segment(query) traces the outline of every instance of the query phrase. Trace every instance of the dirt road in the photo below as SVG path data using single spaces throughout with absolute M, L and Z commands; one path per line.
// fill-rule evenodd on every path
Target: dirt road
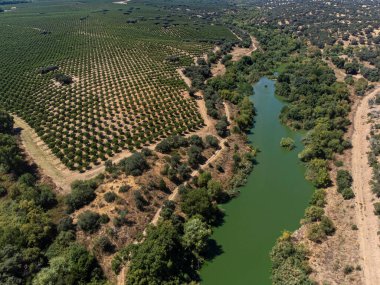
M 370 187 L 371 174 L 372 172 L 368 163 L 367 153 L 370 149 L 370 144 L 367 138 L 370 132 L 370 125 L 368 121 L 367 115 L 369 111 L 368 99 L 375 95 L 380 91 L 380 87 L 378 87 L 368 95 L 363 98 L 358 107 L 354 119 L 354 130 L 352 138 L 352 167 L 353 187 L 356 197 L 356 203 L 355 207 L 359 238 L 360 249 L 362 260 L 362 265 L 364 276 L 364 285 L 375 285 L 380 284 L 380 252 L 378 230 L 379 232 L 379 218 L 374 214 L 373 201 L 374 196 Z

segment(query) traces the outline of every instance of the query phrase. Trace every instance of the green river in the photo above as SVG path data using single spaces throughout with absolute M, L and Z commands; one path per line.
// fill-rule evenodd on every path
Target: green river
M 257 164 L 248 179 L 248 183 L 240 189 L 241 194 L 230 202 L 222 206 L 226 213 L 224 225 L 214 230 L 213 238 L 222 249 L 223 253 L 204 266 L 201 271 L 202 285 L 270 285 L 270 269 L 271 265 L 269 255 L 271 248 L 283 230 L 293 230 L 297 229 L 312 192 L 312 185 L 304 179 L 304 167 L 297 158 L 297 153 L 302 149 L 301 134 L 293 131 L 281 124 L 278 118 L 284 103 L 274 96 L 275 85 L 274 81 L 264 77 L 254 86 L 254 95 L 250 97 L 254 102 L 257 113 L 255 120 L 255 125 L 249 138 L 252 145 L 260 150 L 257 157 Z M 280 146 L 281 137 L 292 137 L 296 142 L 297 147 L 292 151 L 283 150 Z

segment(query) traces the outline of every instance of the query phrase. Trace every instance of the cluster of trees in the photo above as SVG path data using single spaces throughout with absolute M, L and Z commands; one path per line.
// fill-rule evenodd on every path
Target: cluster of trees
M 0 156 L 10 156 L 6 159 L 1 158 L 0 187 L 0 284 L 31 284 L 35 285 L 56 284 L 87 284 L 91 282 L 104 283 L 104 278 L 95 258 L 82 247 L 75 242 L 75 227 L 72 223 L 72 218 L 64 217 L 58 225 L 54 224 L 49 211 L 57 206 L 58 201 L 50 186 L 39 183 L 36 175 L 31 167 L 24 161 L 13 134 L 13 118 L 4 111 L 0 111 L 0 136 L 3 142 Z M 14 158 L 18 158 L 15 164 Z
M 203 58 L 199 58 L 197 62 L 197 65 L 195 65 L 189 66 L 184 69 L 184 75 L 191 79 L 192 83 L 192 88 L 196 90 L 204 89 L 205 85 L 205 81 L 212 76 L 211 70 L 209 65 Z
M 272 263 L 272 283 L 275 285 L 290 285 L 294 284 L 313 285 L 314 283 L 310 280 L 308 275 L 311 273 L 311 269 L 308 263 L 307 250 L 300 245 L 295 245 L 291 239 L 291 232 L 284 232 L 280 238 L 277 241 L 270 254 L 271 259 Z
M 167 158 L 167 162 L 162 170 L 161 174 L 168 176 L 169 179 L 176 183 L 180 183 L 188 178 L 192 170 L 189 167 L 196 169 L 199 165 L 205 161 L 205 158 L 202 154 L 202 152 L 206 147 L 219 148 L 219 142 L 217 138 L 210 135 L 205 138 L 205 141 L 197 135 L 193 135 L 187 138 L 179 136 L 173 136 L 163 140 L 156 146 L 156 150 L 162 153 L 173 153 Z M 187 161 L 185 162 L 181 161 L 181 157 L 173 150 L 177 150 L 181 147 L 187 148 L 186 152 L 187 154 Z
M 63 85 L 68 85 L 74 82 L 73 81 L 73 80 L 71 76 L 60 73 L 54 75 L 55 80 L 62 84 Z
M 188 186 L 181 187 L 181 191 L 180 210 L 186 215 L 186 219 L 176 213 L 176 205 L 170 201 L 166 202 L 161 213 L 161 218 L 157 226 L 149 226 L 146 236 L 142 242 L 138 244 L 132 244 L 118 252 L 112 262 L 112 268 L 117 274 L 126 262 L 130 260 L 126 284 L 181 284 L 188 283 L 192 281 L 199 281 L 198 270 L 207 257 L 207 250 L 211 233 L 211 225 L 218 221 L 220 212 L 214 202 L 216 198 L 219 199 L 222 192 L 222 186 L 216 181 L 211 178 L 210 174 L 205 172 L 198 177 L 196 183 L 198 185 L 195 189 Z
M 279 75 L 276 93 L 286 99 L 289 103 L 282 111 L 280 117 L 283 122 L 294 128 L 309 130 L 308 134 L 304 137 L 305 148 L 299 155 L 300 159 L 308 164 L 308 172 L 307 177 L 318 187 L 327 187 L 330 182 L 328 174 L 327 164 L 323 160 L 333 159 L 334 153 L 341 153 L 345 149 L 350 147 L 350 143 L 343 138 L 343 135 L 349 122 L 347 116 L 350 109 L 349 93 L 344 83 L 337 83 L 333 71 L 326 66 L 319 58 L 310 59 L 301 57 L 299 62 L 288 65 L 286 69 Z
M 143 172 L 149 169 L 149 165 L 147 161 L 147 157 L 151 156 L 151 151 L 147 149 L 144 149 L 140 152 L 135 152 L 128 157 L 123 159 L 117 164 L 113 164 L 110 160 L 106 161 L 105 166 L 106 172 L 110 173 L 111 175 L 116 176 L 122 173 L 127 174 L 125 175 L 139 176 L 143 174 Z

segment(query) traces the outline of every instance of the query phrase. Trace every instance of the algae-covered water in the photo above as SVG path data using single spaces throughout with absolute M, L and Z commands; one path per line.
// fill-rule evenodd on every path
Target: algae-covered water
M 254 93 L 251 97 L 255 105 L 256 110 L 255 125 L 249 138 L 253 146 L 259 149 L 257 164 L 249 177 L 246 185 L 240 188 L 241 194 L 230 202 L 222 206 L 226 213 L 225 222 L 222 226 L 214 230 L 213 238 L 221 246 L 223 253 L 203 266 L 201 271 L 202 285 L 271 285 L 270 274 L 271 264 L 269 254 L 276 240 L 283 230 L 293 230 L 297 229 L 312 192 L 312 186 L 304 178 L 304 167 L 297 157 L 297 153 L 302 149 L 301 134 L 293 131 L 281 124 L 278 118 L 284 103 L 274 96 L 275 86 L 274 81 L 264 77 L 254 87 Z M 280 147 L 280 141 L 282 137 L 292 137 L 296 142 L 297 148 L 292 151 L 288 151 Z

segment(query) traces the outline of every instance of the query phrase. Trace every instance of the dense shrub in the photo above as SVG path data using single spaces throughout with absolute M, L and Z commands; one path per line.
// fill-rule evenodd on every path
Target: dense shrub
M 144 156 L 139 153 L 133 153 L 131 156 L 120 161 L 119 166 L 125 173 L 127 175 L 139 176 L 140 175 L 146 170 L 150 167 L 149 166 Z
M 352 184 L 352 177 L 350 173 L 346 170 L 338 170 L 337 175 L 337 183 L 338 189 L 337 187 L 338 192 L 342 194 L 343 198 L 347 200 L 350 199 L 354 198 L 355 196 L 351 188 Z
M 96 196 L 95 191 L 97 187 L 97 182 L 93 180 L 88 180 L 90 181 L 77 181 L 72 184 L 71 187 L 72 188 L 71 193 L 67 196 L 65 201 L 69 212 L 73 212 L 74 210 L 79 209 L 85 205 L 89 204 L 90 202 L 94 200 Z
M 117 197 L 117 195 L 113 192 L 106 192 L 104 196 L 105 201 L 109 203 L 114 202 Z
M 374 202 L 374 211 L 376 215 L 380 216 L 380 202 L 376 202 L 375 204 Z
M 292 139 L 288 137 L 283 137 L 280 142 L 280 146 L 289 150 L 290 150 L 294 149 L 295 145 L 295 141 Z
M 271 259 L 272 263 L 272 281 L 273 285 L 294 285 L 296 284 L 311 285 L 315 284 L 309 279 L 308 275 L 310 274 L 311 270 L 307 263 L 307 254 L 306 250 L 302 246 L 293 244 L 291 240 L 291 234 L 288 232 L 284 232 L 282 236 L 278 239 L 270 254 Z
M 305 211 L 305 215 L 304 215 L 306 223 L 307 222 L 316 222 L 321 220 L 323 215 L 324 215 L 324 211 L 323 208 L 315 206 L 311 205 L 313 206 L 309 206 Z
M 326 194 L 325 190 L 321 189 L 318 189 L 313 192 L 310 202 L 310 205 L 313 205 L 319 207 L 324 207 L 326 203 Z
M 78 218 L 78 223 L 77 223 L 80 229 L 86 232 L 93 233 L 97 231 L 99 229 L 100 225 L 100 215 L 97 213 L 87 210 L 79 215 Z

